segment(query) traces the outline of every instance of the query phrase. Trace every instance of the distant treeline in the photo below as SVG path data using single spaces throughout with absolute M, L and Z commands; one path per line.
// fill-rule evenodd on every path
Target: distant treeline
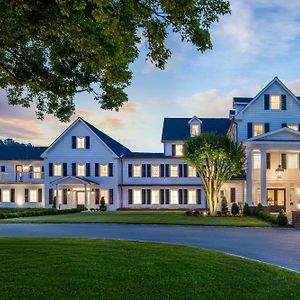
M 0 147 L 11 146 L 18 146 L 29 147 L 33 147 L 33 145 L 29 143 L 27 144 L 18 142 L 11 138 L 9 138 L 2 140 L 0 138 Z

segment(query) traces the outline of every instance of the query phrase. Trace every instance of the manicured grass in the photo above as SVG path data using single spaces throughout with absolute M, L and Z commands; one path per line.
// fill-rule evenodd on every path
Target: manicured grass
M 216 252 L 181 246 L 136 242 L 89 239 L 82 239 L 0 238 L 0 299 L 7 299 L 153 299 L 300 299 L 300 275 L 283 269 L 239 258 Z
M 264 221 L 253 217 L 197 217 L 189 216 L 191 217 L 184 216 L 184 211 L 119 211 L 115 212 L 86 212 L 63 215 L 57 215 L 41 216 L 21 218 L 9 219 L 1 220 L 1 222 L 26 223 L 30 222 L 33 223 L 130 223 L 137 224 L 135 223 L 154 224 L 169 224 L 192 225 L 204 225 L 227 226 L 238 226 L 265 227 L 270 225 Z

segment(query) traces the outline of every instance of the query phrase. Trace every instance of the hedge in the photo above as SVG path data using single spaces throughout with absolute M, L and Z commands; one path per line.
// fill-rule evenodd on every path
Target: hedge
M 79 212 L 83 210 L 82 208 L 65 209 L 59 210 L 53 208 L 45 209 L 44 208 L 40 209 L 28 208 L 30 209 L 12 211 L 4 212 L 0 212 L 0 219 L 17 218 L 28 217 L 35 216 L 54 215 L 66 214 Z
M 266 211 L 262 210 L 258 212 L 258 216 L 265 220 L 265 221 L 270 222 L 276 224 L 277 224 L 277 217 L 273 215 Z

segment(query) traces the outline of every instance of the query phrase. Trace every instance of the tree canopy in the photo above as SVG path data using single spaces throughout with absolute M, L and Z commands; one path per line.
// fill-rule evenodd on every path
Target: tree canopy
M 195 167 L 201 179 L 205 192 L 211 214 L 216 214 L 218 198 L 221 187 L 234 176 L 240 175 L 244 169 L 246 158 L 244 148 L 241 143 L 240 145 L 227 136 L 214 134 L 215 133 L 204 133 L 197 137 L 191 138 L 185 143 L 184 152 L 185 160 Z
M 0 147 L 10 146 L 11 147 L 18 146 L 29 147 L 33 147 L 32 144 L 28 143 L 28 144 L 21 143 L 11 138 L 6 138 L 8 139 L 6 139 L 1 140 L 0 138 Z
M 190 42 L 201 52 L 213 48 L 209 31 L 212 23 L 218 21 L 219 17 L 230 12 L 228 1 L 222 0 L 70 0 L 51 0 L 47 1 L 37 0 L 0 0 L 1 5 L 0 16 L 0 87 L 6 90 L 9 104 L 27 107 L 35 105 L 38 118 L 42 119 L 45 114 L 52 114 L 62 121 L 67 121 L 75 110 L 74 97 L 77 93 L 86 91 L 92 93 L 103 109 L 118 109 L 128 100 L 124 90 L 130 83 L 132 75 L 129 66 L 139 55 L 138 45 L 144 37 L 148 50 L 147 57 L 156 67 L 163 69 L 172 52 L 164 44 L 170 31 L 178 33 L 183 41 Z

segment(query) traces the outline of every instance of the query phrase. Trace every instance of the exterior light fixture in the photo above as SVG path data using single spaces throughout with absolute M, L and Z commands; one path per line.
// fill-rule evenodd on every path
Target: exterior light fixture
M 300 211 L 300 203 L 297 203 L 296 207 L 298 211 L 299 209 Z
M 282 165 L 278 165 L 278 167 L 275 171 L 277 179 L 278 178 L 279 179 L 283 178 L 284 173 L 284 169 L 280 166 Z

